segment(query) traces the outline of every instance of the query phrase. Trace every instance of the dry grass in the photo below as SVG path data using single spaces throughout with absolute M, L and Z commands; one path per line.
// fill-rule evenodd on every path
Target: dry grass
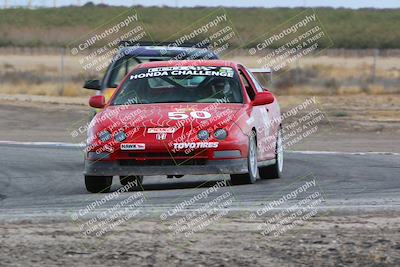
M 63 96 L 67 97 L 86 96 L 94 95 L 94 91 L 82 89 L 82 84 L 70 83 L 66 83 L 63 89 L 61 86 L 53 84 L 54 83 L 34 84 L 20 83 L 15 85 L 5 84 L 0 84 L 0 93 L 3 94 L 13 94 L 11 95 L 18 94 L 36 95 L 47 96 Z
M 290 95 L 308 94 L 309 95 L 350 95 L 364 93 L 376 95 L 379 94 L 400 94 L 400 72 L 399 57 L 378 57 L 376 63 L 376 70 L 373 69 L 374 57 L 339 57 L 317 56 L 306 56 L 291 64 L 286 70 L 274 74 L 274 84 L 271 89 L 278 93 Z M 256 58 L 238 54 L 230 59 L 238 61 L 250 67 L 258 67 Z M 265 86 L 270 87 L 270 84 L 265 83 Z
M 370 71 L 373 63 L 373 57 L 341 57 L 319 56 L 307 56 L 301 58 L 298 62 L 293 64 L 292 67 L 300 66 L 300 68 L 316 66 L 327 67 L 327 70 L 335 69 L 340 70 L 361 70 Z M 378 57 L 376 64 L 378 70 L 382 70 L 383 74 L 390 70 L 399 70 L 399 57 Z M 237 61 L 242 63 L 250 67 L 257 67 L 257 58 L 248 56 L 239 55 L 230 57 L 231 60 Z
M 319 106 L 323 111 L 327 113 L 329 120 L 340 120 L 344 117 L 346 120 L 351 119 L 350 124 L 357 124 L 360 122 L 393 122 L 393 127 L 398 127 L 400 120 L 400 95 L 396 94 L 370 95 L 372 94 L 360 93 L 362 94 L 339 95 L 325 96 L 321 95 L 316 97 Z M 310 97 L 306 95 L 284 95 L 279 97 L 279 103 L 282 109 L 286 110 L 300 104 Z
M 338 87 L 337 94 L 341 95 L 358 94 L 362 93 L 363 90 L 360 87 L 356 86 L 343 86 L 339 88 Z
M 373 57 L 343 57 L 311 56 L 301 58 L 298 62 L 292 64 L 286 72 L 273 74 L 275 83 L 272 89 L 279 94 L 310 95 L 348 95 L 364 93 L 375 95 L 382 94 L 395 94 L 400 93 L 400 87 L 398 82 L 400 78 L 399 57 L 379 57 L 377 61 L 376 77 L 377 82 L 371 83 Z M 0 93 L 7 94 L 24 94 L 54 96 L 88 96 L 94 92 L 82 89 L 82 84 L 86 77 L 102 77 L 101 73 L 95 75 L 85 72 L 80 65 L 78 57 L 64 56 L 64 90 L 61 90 L 61 55 L 0 55 L 0 79 L 4 78 L 0 86 Z M 226 59 L 241 62 L 250 67 L 257 67 L 256 58 L 242 55 L 237 55 Z M 288 73 L 298 67 L 300 71 L 290 74 Z M 35 79 L 34 84 L 31 79 Z
M 15 70 L 22 71 L 39 71 L 50 75 L 59 76 L 61 71 L 61 55 L 0 55 L 0 71 L 11 71 Z M 79 63 L 79 57 L 65 56 L 63 60 L 64 60 L 64 75 L 75 75 L 84 72 Z

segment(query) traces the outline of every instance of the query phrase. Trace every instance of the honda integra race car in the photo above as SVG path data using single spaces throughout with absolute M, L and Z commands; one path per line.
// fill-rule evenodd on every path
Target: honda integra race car
M 107 104 L 103 95 L 92 96 L 89 101 L 90 106 L 103 109 L 92 119 L 88 132 L 84 172 L 86 187 L 90 192 L 109 192 L 113 176 L 119 176 L 121 183 L 126 186 L 129 182 L 141 185 L 145 175 L 165 175 L 169 177 L 181 177 L 186 174 L 230 174 L 232 184 L 250 184 L 255 182 L 257 178 L 279 178 L 282 172 L 283 162 L 280 109 L 276 98 L 266 89 L 262 87 L 250 71 L 242 65 L 233 62 L 220 60 L 190 60 L 186 61 L 167 61 L 143 63 L 134 68 L 122 81 Z

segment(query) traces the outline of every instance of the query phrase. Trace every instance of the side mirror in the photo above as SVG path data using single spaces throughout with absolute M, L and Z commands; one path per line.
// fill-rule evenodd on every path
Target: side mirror
M 269 89 L 265 87 L 263 87 L 263 91 L 268 92 L 269 92 Z
M 256 94 L 255 98 L 252 103 L 253 106 L 265 105 L 270 104 L 274 102 L 274 96 L 269 92 L 260 92 Z
M 83 88 L 94 90 L 101 90 L 101 84 L 100 80 L 87 80 L 84 84 Z
M 94 108 L 103 108 L 105 105 L 105 99 L 103 95 L 97 95 L 95 96 L 91 96 L 89 100 L 89 105 Z

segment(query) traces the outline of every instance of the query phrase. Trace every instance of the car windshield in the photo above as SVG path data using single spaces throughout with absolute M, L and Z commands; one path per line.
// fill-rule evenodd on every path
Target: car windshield
M 141 69 L 129 75 L 128 79 L 123 83 L 112 101 L 111 105 L 134 104 L 169 103 L 180 103 L 184 102 L 191 103 L 243 103 L 243 98 L 241 89 L 236 72 L 232 68 L 228 67 L 200 66 L 175 66 L 171 67 L 161 67 Z
M 149 60 L 136 57 L 126 57 L 119 59 L 112 67 L 110 73 L 110 77 L 107 84 L 107 87 L 117 87 L 121 80 L 137 65 L 144 62 L 148 62 Z

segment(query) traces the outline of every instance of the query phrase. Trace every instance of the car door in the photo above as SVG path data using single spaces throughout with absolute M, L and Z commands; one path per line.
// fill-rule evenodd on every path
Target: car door
M 268 112 L 270 121 L 269 124 L 270 127 L 269 130 L 271 142 L 276 140 L 276 135 L 278 131 L 280 128 L 281 121 L 280 120 L 280 110 L 278 102 L 276 98 L 275 98 L 274 102 L 270 104 L 266 105 L 266 111 Z M 257 91 L 259 92 L 268 91 L 268 89 L 264 88 L 259 82 L 254 75 L 249 69 L 246 69 L 251 79 L 255 85 Z
M 253 117 L 256 123 L 257 137 L 258 155 L 260 160 L 263 160 L 273 158 L 275 155 L 275 137 L 274 133 L 275 131 L 273 123 L 271 123 L 271 118 L 272 118 L 270 110 L 272 108 L 270 103 L 269 105 L 265 105 L 257 106 L 253 107 Z M 255 93 L 256 94 L 264 91 L 264 89 L 258 82 L 248 69 L 242 66 L 242 70 L 244 78 L 252 89 L 255 97 Z
M 258 159 L 261 160 L 269 159 L 274 156 L 274 151 L 275 147 L 272 148 L 269 144 L 268 140 L 270 139 L 270 117 L 267 105 L 261 105 L 252 107 L 251 116 L 255 126 L 257 134 Z M 264 89 L 260 86 L 258 89 L 256 85 L 252 80 L 248 72 L 243 66 L 239 66 L 239 70 L 240 76 L 246 88 L 246 91 L 250 99 L 250 100 L 254 100 L 255 95 Z

